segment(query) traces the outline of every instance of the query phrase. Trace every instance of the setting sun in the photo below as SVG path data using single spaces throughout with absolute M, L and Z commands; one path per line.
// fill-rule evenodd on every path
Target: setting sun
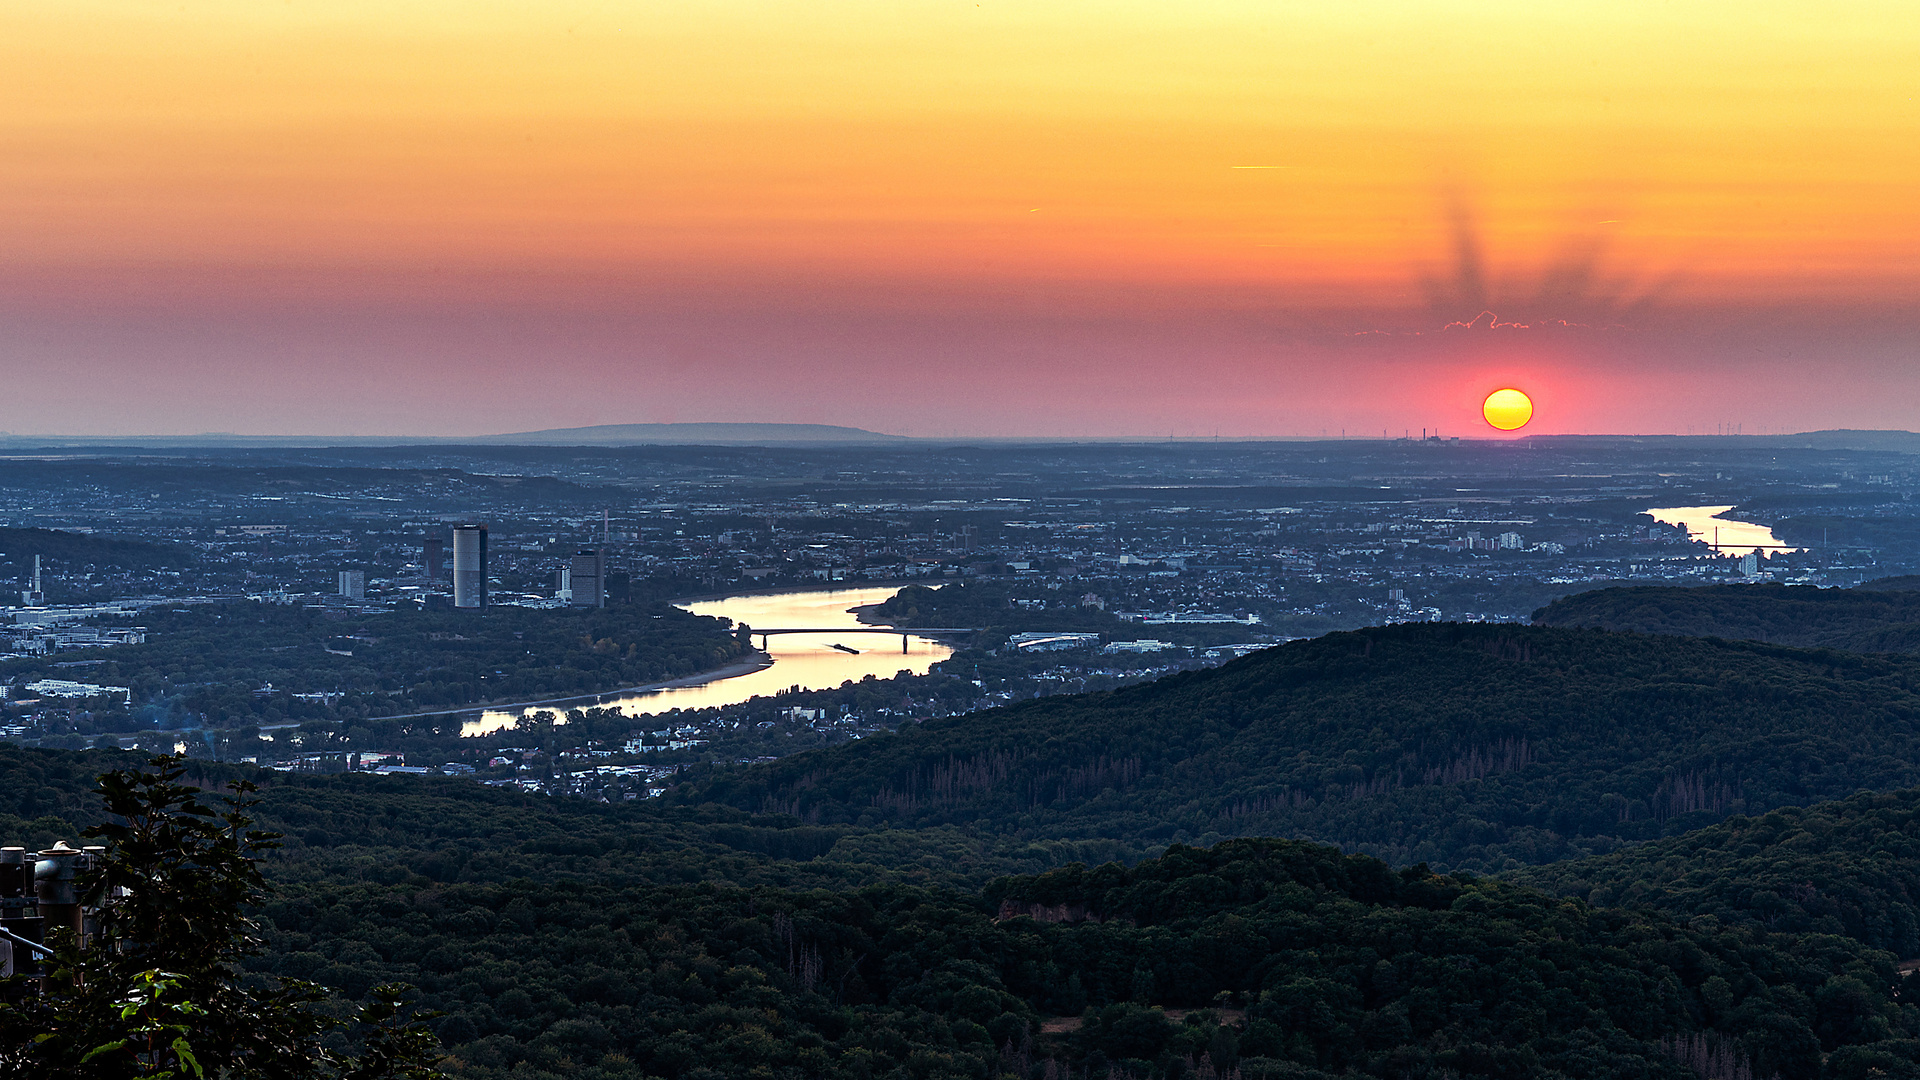
M 1483 405 L 1483 415 L 1490 425 L 1502 431 L 1512 431 L 1525 426 L 1533 416 L 1533 404 L 1528 395 L 1516 389 L 1504 388 L 1495 391 L 1487 397 Z

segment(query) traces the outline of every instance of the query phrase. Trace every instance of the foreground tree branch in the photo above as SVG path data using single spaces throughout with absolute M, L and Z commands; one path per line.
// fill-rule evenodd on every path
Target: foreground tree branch
M 37 984 L 21 976 L 0 981 L 0 1074 L 118 1080 L 122 1077 L 411 1080 L 433 1076 L 438 1041 L 404 1005 L 404 987 L 383 985 L 349 1023 L 318 1011 L 325 992 L 312 983 L 245 975 L 239 962 L 263 949 L 252 912 L 271 891 L 258 867 L 261 855 L 277 846 L 277 835 L 252 828 L 256 786 L 235 781 L 217 809 L 202 801 L 203 790 L 182 783 L 184 757 L 163 755 L 143 769 L 114 770 L 99 777 L 97 790 L 111 818 L 83 834 L 106 845 L 84 881 L 84 905 L 96 913 L 93 931 L 82 941 L 71 926 L 54 928 L 47 934 L 54 953 Z M 344 1028 L 363 1047 L 357 1054 L 331 1050 L 325 1037 Z

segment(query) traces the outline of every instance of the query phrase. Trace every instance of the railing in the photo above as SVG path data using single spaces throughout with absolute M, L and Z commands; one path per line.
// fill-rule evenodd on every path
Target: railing
M 754 636 L 762 636 L 770 634 L 826 634 L 859 633 L 901 634 L 923 636 L 974 633 L 976 628 L 863 626 L 854 627 L 798 628 L 775 628 L 743 627 L 742 631 Z
M 770 635 L 807 634 L 854 634 L 858 633 L 900 635 L 902 642 L 902 653 L 907 653 L 909 638 L 914 637 L 929 637 L 943 635 L 973 634 L 977 628 L 963 627 L 894 627 L 878 625 L 843 627 L 810 628 L 806 627 L 763 628 L 742 625 L 737 632 L 748 638 L 748 645 L 754 637 L 760 638 L 760 647 L 765 648 Z

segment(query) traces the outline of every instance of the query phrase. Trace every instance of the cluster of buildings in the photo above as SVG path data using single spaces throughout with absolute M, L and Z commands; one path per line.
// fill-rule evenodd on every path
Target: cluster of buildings
M 1469 530 L 1459 537 L 1448 539 L 1447 545 L 1449 552 L 1468 551 L 1486 552 L 1499 551 L 1516 551 L 1525 549 L 1525 544 L 1518 532 L 1503 532 L 1496 537 L 1482 537 L 1479 532 Z
M 476 611 L 504 602 L 516 606 L 604 608 L 608 600 L 607 583 L 608 550 L 605 546 L 583 547 L 548 561 L 559 563 L 553 568 L 551 593 L 530 595 L 518 590 L 503 596 L 492 586 L 497 568 L 489 559 L 489 528 L 486 524 L 458 523 L 443 531 L 435 530 L 417 538 L 417 561 L 395 573 L 373 578 L 375 584 L 389 586 L 387 600 L 410 599 L 420 603 Z M 342 601 L 363 602 L 368 599 L 369 576 L 365 568 L 338 569 L 335 596 Z
M 963 691 L 916 684 L 823 718 L 758 717 L 736 736 L 706 725 L 582 767 L 637 768 L 701 753 L 758 754 L 817 737 L 854 737 L 904 717 L 1107 685 L 1215 662 L 1263 644 L 1376 622 L 1453 619 L 1523 620 L 1554 596 L 1612 582 L 1691 583 L 1770 580 L 1839 586 L 1920 567 L 1920 529 L 1902 529 L 1920 474 L 1911 456 L 1712 445 L 1391 442 L 857 448 L 636 448 L 579 454 L 515 448 L 304 450 L 295 459 L 210 450 L 187 483 L 149 484 L 139 453 L 99 466 L 83 484 L 61 463 L 22 462 L 0 485 L 0 526 L 127 541 L 131 554 L 81 560 L 15 544 L 0 551 L 0 570 L 20 604 L 0 610 L 0 647 L 37 677 L 9 679 L 14 702 L 81 703 L 48 683 L 111 699 L 127 693 L 86 668 L 107 650 L 147 641 L 151 607 L 251 600 L 380 612 L 412 604 L 476 612 L 507 605 L 586 609 L 651 598 L 863 584 L 963 584 L 998 608 L 957 618 L 1020 628 L 975 670 L 949 674 Z M 1882 520 L 1872 544 L 1847 539 L 1844 530 L 1761 554 L 1719 551 L 1643 514 L 1647 508 L 1736 503 L 1785 531 L 1800 512 Z M 313 687 L 302 698 L 330 706 L 329 688 Z M 557 783 L 515 768 L 514 783 Z
M 146 608 L 162 602 L 157 598 L 143 598 L 102 604 L 40 606 L 0 609 L 0 659 L 44 656 L 68 650 L 91 650 L 146 642 L 148 627 L 130 624 Z
M 13 552 L 25 608 L 145 595 L 172 598 L 243 596 L 349 604 L 442 603 L 467 611 L 501 604 L 594 607 L 619 600 L 633 582 L 699 592 L 883 581 L 1002 579 L 1023 591 L 1037 583 L 1146 619 L 1224 616 L 1289 633 L 1288 620 L 1364 621 L 1400 607 L 1382 601 L 1385 590 L 1402 589 L 1413 611 L 1450 617 L 1524 615 L 1531 598 L 1487 602 L 1463 594 L 1463 580 L 1561 586 L 1588 581 L 1734 579 L 1735 565 L 1636 515 L 1630 504 L 1742 499 L 1741 491 L 1847 489 L 1855 479 L 1887 494 L 1914 478 L 1895 461 L 1835 474 L 1822 458 L 1739 477 L 1716 461 L 1686 465 L 1636 448 L 1548 454 L 1515 447 L 1394 444 L 1250 444 L 1226 448 L 1127 446 L 846 452 L 712 449 L 528 461 L 519 469 L 553 471 L 553 483 L 486 484 L 438 451 L 394 449 L 392 482 L 354 458 L 357 488 L 333 487 L 304 497 L 264 475 L 259 491 L 185 493 L 167 500 L 148 491 L 49 487 L 13 525 L 98 530 L 196 549 L 193 565 L 149 568 L 46 566 Z M 1886 553 L 1834 550 L 1763 557 L 1747 577 L 1834 582 L 1879 575 Z

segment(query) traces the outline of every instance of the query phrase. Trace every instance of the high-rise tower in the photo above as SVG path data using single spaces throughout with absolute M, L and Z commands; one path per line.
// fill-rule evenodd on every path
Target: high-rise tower
M 487 601 L 487 527 L 479 524 L 460 524 L 453 527 L 453 600 L 455 609 L 485 609 Z
M 579 549 L 571 559 L 570 573 L 571 603 L 576 606 L 605 607 L 605 549 Z
M 424 537 L 423 546 L 423 561 L 425 578 L 430 582 L 437 582 L 441 580 L 444 572 L 444 538 L 437 535 Z

